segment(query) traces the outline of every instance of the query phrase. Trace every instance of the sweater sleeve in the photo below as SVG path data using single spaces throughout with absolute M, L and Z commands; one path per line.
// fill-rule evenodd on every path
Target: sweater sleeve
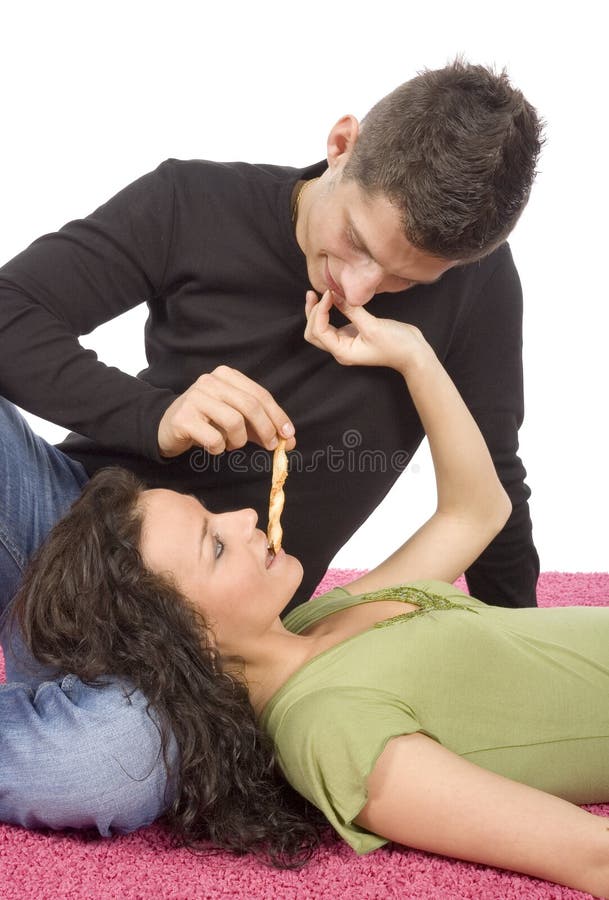
M 516 607 L 536 605 L 536 586 L 539 573 L 539 558 L 533 542 L 528 500 L 531 491 L 525 482 L 526 470 L 518 455 L 518 432 L 524 417 L 522 350 L 522 323 L 523 307 L 521 283 L 507 242 L 499 249 L 497 264 L 473 302 L 469 314 L 456 335 L 446 367 L 485 438 L 499 477 L 513 504 L 511 516 L 502 530 L 465 574 L 470 593 L 493 605 Z
M 158 452 L 157 433 L 160 419 L 176 395 L 170 390 L 157 388 L 100 361 L 94 351 L 83 348 L 77 338 L 144 301 L 153 302 L 163 291 L 172 237 L 174 193 L 172 161 L 167 161 L 117 194 L 88 217 L 68 223 L 56 233 L 44 235 L 0 269 L 0 332 L 3 338 L 0 359 L 0 393 L 9 400 L 28 411 L 115 449 L 142 455 L 159 462 L 167 462 Z

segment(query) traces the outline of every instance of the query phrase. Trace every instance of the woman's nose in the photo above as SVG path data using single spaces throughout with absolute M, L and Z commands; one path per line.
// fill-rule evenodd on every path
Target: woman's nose
M 244 508 L 238 510 L 230 511 L 219 514 L 221 525 L 228 533 L 229 528 L 232 535 L 248 542 L 251 540 L 255 532 L 258 519 L 258 514 L 253 508 Z
M 253 508 L 247 508 L 242 511 L 244 517 L 246 530 L 248 539 L 249 540 L 255 532 L 258 521 L 258 514 Z

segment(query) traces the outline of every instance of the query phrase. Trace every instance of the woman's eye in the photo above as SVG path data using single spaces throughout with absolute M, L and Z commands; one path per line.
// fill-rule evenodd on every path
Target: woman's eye
M 215 545 L 214 553 L 215 559 L 218 559 L 222 554 L 224 550 L 224 544 L 218 535 L 214 535 L 214 539 Z

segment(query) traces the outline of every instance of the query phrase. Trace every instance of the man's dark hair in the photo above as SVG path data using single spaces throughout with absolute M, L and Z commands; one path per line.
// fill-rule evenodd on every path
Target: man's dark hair
M 461 56 L 441 70 L 424 70 L 379 101 L 363 119 L 358 139 L 342 176 L 358 183 L 369 196 L 384 194 L 400 212 L 405 236 L 416 247 L 436 257 L 467 262 L 484 257 L 504 241 L 515 225 L 528 200 L 535 175 L 538 156 L 545 140 L 541 132 L 545 124 L 521 92 L 511 86 L 505 69 L 499 74 L 484 66 L 468 64 Z

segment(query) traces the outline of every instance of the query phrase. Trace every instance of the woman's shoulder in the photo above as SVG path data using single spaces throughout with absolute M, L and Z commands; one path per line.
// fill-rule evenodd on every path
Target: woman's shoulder
M 315 620 L 333 611 L 337 608 L 341 608 L 341 604 L 348 605 L 353 598 L 343 586 L 336 586 L 331 589 L 313 597 L 294 608 L 283 620 L 284 627 L 293 632 L 297 633 L 305 628 Z
M 470 599 L 470 595 L 451 583 L 435 579 L 418 579 L 405 582 L 400 582 L 380 589 L 390 595 L 393 591 L 397 593 L 405 587 L 409 587 L 423 591 L 433 592 L 445 596 L 461 596 Z M 311 599 L 319 600 L 323 598 L 334 596 L 336 592 L 340 592 L 340 596 L 361 597 L 378 593 L 381 591 L 367 592 L 357 592 L 351 588 L 352 584 L 358 583 L 354 581 L 352 582 L 346 582 L 340 585 L 335 586 L 330 590 Z
M 456 603 L 465 602 L 469 605 L 486 606 L 482 601 L 472 597 L 462 590 L 449 583 L 432 579 L 421 579 L 386 587 L 380 591 L 360 593 L 351 592 L 349 582 L 335 586 L 303 603 L 290 612 L 282 622 L 288 630 L 298 633 L 328 615 L 332 613 L 372 599 L 384 600 L 393 599 L 405 599 L 404 593 L 412 592 L 411 600 L 416 603 L 416 592 L 432 597 L 437 596 Z

